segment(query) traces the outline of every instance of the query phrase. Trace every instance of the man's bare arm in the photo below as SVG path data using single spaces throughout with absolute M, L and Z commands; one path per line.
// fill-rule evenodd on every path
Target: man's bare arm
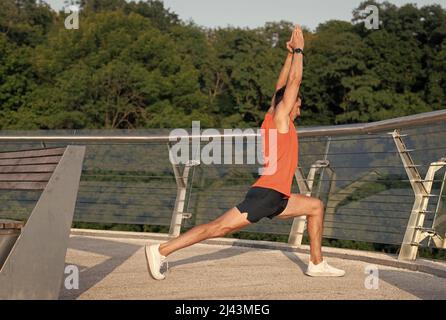
M 290 69 L 292 63 L 292 59 L 293 55 L 291 52 L 288 52 L 283 66 L 280 73 L 276 84 L 275 91 L 276 91 L 283 87 L 287 84 L 287 81 Z
M 284 97 L 277 109 L 276 115 L 280 118 L 287 118 L 292 110 L 293 107 L 297 100 L 300 87 L 302 79 L 303 71 L 303 57 L 302 53 L 293 53 L 291 65 L 287 80 L 287 85 L 285 90 Z M 297 28 L 293 37 L 295 38 L 292 44 L 294 48 L 299 48 L 303 49 L 304 44 L 302 32 L 300 28 Z
M 289 72 L 291 65 L 293 53 L 293 49 L 291 43 L 293 42 L 294 32 L 296 30 L 293 30 L 290 40 L 286 43 L 286 46 L 288 53 L 285 60 L 284 64 L 279 75 L 278 82 L 277 80 L 275 92 L 276 91 L 277 91 L 283 87 L 286 86 Z

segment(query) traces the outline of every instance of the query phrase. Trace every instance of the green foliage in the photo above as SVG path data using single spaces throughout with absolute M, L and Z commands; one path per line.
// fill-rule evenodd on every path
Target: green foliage
M 57 20 L 55 12 L 51 11 L 48 5 L 44 3 L 39 3 L 34 0 L 2 0 L 0 3 L 0 33 L 6 35 L 10 41 L 20 45 L 26 45 L 33 46 L 44 41 L 46 35 L 53 25 Z
M 81 0 L 80 29 L 68 30 L 64 28 L 65 13 L 56 14 L 46 4 L 31 0 L 5 0 L 0 3 L 0 129 L 59 129 L 112 128 L 120 129 L 190 127 L 192 120 L 200 120 L 202 127 L 250 127 L 259 125 L 273 95 L 274 86 L 285 55 L 284 45 L 293 26 L 288 21 L 270 22 L 257 29 L 226 28 L 206 29 L 189 22 L 182 22 L 159 1 L 127 2 L 123 0 Z M 446 12 L 439 4 L 419 8 L 410 4 L 399 7 L 386 2 L 365 1 L 354 10 L 352 23 L 333 20 L 322 24 L 313 32 L 306 30 L 306 56 L 302 88 L 303 106 L 301 123 L 305 125 L 364 122 L 374 121 L 444 108 L 446 100 Z M 380 6 L 380 30 L 367 30 L 363 25 L 364 17 L 360 12 L 368 3 Z M 277 46 L 273 46 L 273 35 L 279 38 Z

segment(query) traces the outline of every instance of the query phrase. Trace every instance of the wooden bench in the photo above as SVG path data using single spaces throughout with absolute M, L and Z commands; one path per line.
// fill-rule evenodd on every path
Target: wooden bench
M 0 252 L 0 256 L 6 257 L 0 267 L 0 299 L 57 299 L 62 281 L 70 230 L 73 217 L 85 151 L 85 147 L 79 146 L 68 146 L 64 148 L 51 148 L 43 149 L 0 152 L 0 190 L 43 190 L 24 227 L 19 221 L 2 221 L 2 230 L 21 230 L 12 243 L 3 246 L 3 251 L 8 250 L 9 252 Z M 2 232 L 6 238 L 8 233 Z
M 67 148 L 55 148 L 51 149 L 29 150 L 24 151 L 4 152 L 0 152 L 0 189 L 17 190 L 43 190 L 47 184 L 49 180 L 66 149 Z

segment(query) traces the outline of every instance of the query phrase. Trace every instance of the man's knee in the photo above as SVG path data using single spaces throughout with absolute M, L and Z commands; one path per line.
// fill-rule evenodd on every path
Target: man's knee
M 324 203 L 320 200 L 315 198 L 312 205 L 313 210 L 312 210 L 314 215 L 323 215 L 324 211 L 325 211 L 325 207 Z

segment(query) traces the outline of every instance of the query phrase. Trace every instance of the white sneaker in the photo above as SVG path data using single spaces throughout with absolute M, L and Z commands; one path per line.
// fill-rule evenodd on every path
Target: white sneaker
M 322 262 L 316 265 L 314 264 L 310 261 L 307 269 L 305 273 L 309 276 L 316 277 L 341 277 L 345 275 L 345 271 L 331 266 L 324 260 Z
M 161 255 L 159 251 L 159 248 L 160 244 L 155 244 L 153 245 L 146 245 L 145 248 L 145 253 L 148 267 L 150 275 L 156 280 L 161 280 L 165 279 L 165 275 L 160 272 L 161 267 L 163 263 L 166 259 L 166 257 Z

